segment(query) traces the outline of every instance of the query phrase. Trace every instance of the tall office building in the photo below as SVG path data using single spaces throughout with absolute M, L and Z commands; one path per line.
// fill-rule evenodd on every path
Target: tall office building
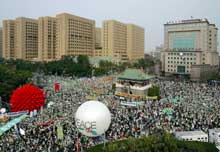
M 38 59 L 41 61 L 50 61 L 56 59 L 57 54 L 56 45 L 57 23 L 56 18 L 52 17 L 40 17 L 38 20 Z
M 88 19 L 65 13 L 56 15 L 56 17 L 39 17 L 38 20 L 21 17 L 14 20 L 3 20 L 3 57 L 7 59 L 13 58 L 16 59 L 22 59 L 36 61 L 49 61 L 59 59 L 67 55 L 83 55 L 99 57 L 105 57 L 114 58 L 114 61 L 122 62 L 133 61 L 144 57 L 144 29 L 136 25 L 130 24 L 126 24 L 113 20 L 103 21 L 103 28 L 95 28 L 95 21 Z
M 95 49 L 95 21 L 80 17 L 65 13 L 56 16 L 57 20 L 57 58 L 61 58 L 62 56 L 69 55 L 85 55 L 92 56 Z
M 28 18 L 21 17 L 16 19 L 15 24 L 16 29 L 15 31 L 16 35 L 15 44 L 15 54 L 17 59 L 32 60 L 34 60 L 38 58 L 38 22 L 37 20 Z
M 130 61 L 132 62 L 138 59 L 143 58 L 144 58 L 144 29 L 136 25 L 132 24 L 126 24 L 113 20 L 103 21 L 102 37 L 102 41 L 103 51 L 105 56 L 110 56 L 115 58 L 121 62 L 125 62 Z
M 3 21 L 3 57 L 7 59 L 14 58 L 18 59 L 31 60 L 36 59 L 38 56 L 38 25 L 37 20 L 21 17 L 14 20 L 7 20 Z
M 136 25 L 132 24 L 128 24 L 127 27 L 127 52 L 129 61 L 135 61 L 139 59 L 144 58 L 144 42 L 145 38 L 144 38 L 145 36 L 144 29 Z
M 217 32 L 218 30 L 214 24 L 210 24 L 207 19 L 193 19 L 189 20 L 184 20 L 177 22 L 169 22 L 164 25 L 164 49 L 165 49 L 162 53 L 161 57 L 162 61 L 162 69 L 165 73 L 172 74 L 190 74 L 192 65 L 197 65 L 211 65 L 210 66 L 219 64 L 218 60 L 217 43 Z
M 15 58 L 15 21 L 13 20 L 4 20 L 3 23 L 3 32 L 2 30 L 3 36 L 3 49 L 2 54 L 3 58 L 8 59 Z
M 119 61 L 124 62 L 128 60 L 127 51 L 127 25 L 123 23 L 113 20 L 108 20 L 103 22 L 102 35 L 102 43 L 104 54 L 104 56 L 110 56 L 116 58 L 118 58 Z
M 2 58 L 2 55 L 3 51 L 2 53 L 3 48 L 2 46 L 3 40 L 2 36 L 3 38 L 2 28 L 0 28 L 0 58 Z

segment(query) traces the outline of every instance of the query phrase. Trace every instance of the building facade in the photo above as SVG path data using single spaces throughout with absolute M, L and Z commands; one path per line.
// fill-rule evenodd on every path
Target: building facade
M 184 20 L 177 22 L 169 22 L 164 25 L 164 50 L 161 55 L 162 65 L 162 71 L 168 74 L 190 74 L 192 65 L 200 65 L 204 64 L 215 65 L 219 65 L 217 47 L 217 32 L 218 30 L 214 24 L 210 24 L 207 19 L 193 19 L 189 20 Z
M 131 61 L 132 62 L 142 58 L 144 58 L 144 48 L 145 48 L 144 44 L 145 36 L 144 31 L 145 33 L 144 28 L 138 26 L 133 24 L 128 24 L 127 27 L 127 52 L 129 61 Z
M 38 59 L 41 61 L 50 61 L 56 59 L 57 53 L 56 44 L 57 46 L 57 41 L 56 37 L 57 33 L 57 23 L 56 18 L 52 17 L 40 17 L 38 20 Z
M 155 59 L 160 61 L 161 59 L 161 52 L 165 51 L 164 50 L 164 49 L 163 45 L 159 45 L 161 46 L 156 46 L 154 50 L 151 52 L 150 53 L 151 56 L 155 58 Z
M 102 35 L 102 41 L 103 51 L 105 56 L 110 56 L 116 58 L 121 62 L 134 61 L 141 58 L 144 58 L 144 42 L 145 38 L 144 30 L 143 28 L 133 24 L 126 24 L 113 20 L 108 20 L 103 22 Z
M 21 17 L 20 18 L 16 18 L 16 20 L 4 20 L 3 23 L 3 57 L 7 59 L 13 58 L 16 59 L 32 60 L 37 58 L 38 56 L 38 24 L 37 20 Z
M 57 21 L 57 58 L 59 59 L 66 55 L 85 55 L 92 56 L 95 49 L 95 21 L 84 18 L 69 14 L 65 13 L 61 14 L 56 15 Z
M 0 28 L 0 58 L 2 58 L 2 52 L 3 54 L 2 50 L 3 52 L 3 45 L 2 47 L 3 43 L 3 37 L 2 39 L 3 35 L 2 28 Z
M 102 49 L 101 38 L 101 28 L 96 28 L 95 31 L 95 49 Z
M 13 20 L 4 20 L 3 23 L 3 32 L 2 30 L 3 36 L 3 50 L 2 54 L 3 58 L 8 59 L 12 59 L 10 58 L 14 59 L 15 57 L 15 21 Z
M 202 81 L 206 82 L 208 80 L 213 78 L 213 76 L 217 75 L 219 70 L 218 71 L 219 67 L 220 66 L 215 65 L 204 64 L 200 65 L 192 65 L 191 68 L 190 77 L 192 81 Z
M 56 15 L 56 17 L 39 17 L 37 20 L 28 18 L 20 17 L 13 20 L 3 20 L 3 52 L 2 54 L 4 59 L 21 59 L 35 61 L 43 61 L 60 60 L 63 56 L 72 55 L 76 56 L 79 55 L 84 55 L 98 57 L 105 57 L 114 58 L 114 62 L 126 62 L 131 61 L 131 62 L 144 57 L 144 29 L 134 24 L 126 24 L 113 20 L 108 20 L 103 22 L 103 28 L 95 28 L 95 21 L 88 19 L 65 13 Z
M 128 61 L 127 50 L 127 25 L 123 23 L 113 20 L 108 20 L 103 22 L 102 40 L 102 44 L 103 48 L 104 56 L 109 56 L 120 59 L 119 60 L 119 62 L 123 62 Z
M 15 20 L 15 58 L 19 59 L 30 60 L 34 60 L 38 58 L 38 22 L 37 20 L 28 18 L 20 17 Z
M 95 50 L 93 52 L 93 56 L 96 57 L 103 57 L 104 55 L 103 56 L 102 43 L 102 39 L 101 41 L 102 35 L 102 29 L 100 28 L 96 28 L 95 31 Z
M 220 144 L 220 128 L 212 128 L 214 129 L 210 129 L 208 130 L 209 138 L 209 142 L 212 143 L 213 143 L 219 146 Z

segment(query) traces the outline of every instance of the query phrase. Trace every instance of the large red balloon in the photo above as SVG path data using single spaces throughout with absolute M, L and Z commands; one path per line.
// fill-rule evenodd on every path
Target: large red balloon
M 45 103 L 45 96 L 43 90 L 40 89 L 33 85 L 29 84 L 27 84 L 13 91 L 13 93 L 11 96 L 10 102 L 11 106 L 11 110 L 14 112 L 26 110 L 31 111 L 35 110 L 39 110 Z

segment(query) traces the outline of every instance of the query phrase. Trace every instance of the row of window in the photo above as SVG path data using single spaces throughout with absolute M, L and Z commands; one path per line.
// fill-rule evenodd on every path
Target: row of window
M 196 62 L 185 62 L 173 61 L 168 61 L 168 63 L 181 64 L 188 64 L 189 65 L 196 64 Z
M 200 141 L 205 141 L 203 140 L 207 141 L 208 140 L 207 137 L 203 137 L 199 138 L 198 136 L 197 140 Z M 192 141 L 192 138 L 186 138 L 182 140 L 188 141 Z
M 186 58 L 174 57 L 168 57 L 168 59 L 173 59 L 176 60 L 174 59 L 180 60 L 178 59 L 187 60 L 196 60 L 196 58 Z
M 190 56 L 194 56 L 192 55 L 196 56 L 196 53 L 183 53 L 181 54 L 176 52 L 170 53 L 172 52 L 168 53 L 168 55 L 177 55 Z
M 169 67 L 168 72 L 177 72 L 177 69 L 170 69 Z M 187 70 L 185 71 L 188 73 L 191 71 Z

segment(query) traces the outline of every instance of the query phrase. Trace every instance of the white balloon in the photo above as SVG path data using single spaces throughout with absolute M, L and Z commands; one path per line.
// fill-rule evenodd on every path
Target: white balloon
M 111 114 L 109 110 L 106 105 L 98 101 L 88 101 L 84 103 L 77 109 L 75 116 L 76 124 L 76 125 L 78 129 L 82 134 L 90 137 L 94 137 L 102 135 L 106 131 L 107 131 L 110 125 L 111 121 Z

